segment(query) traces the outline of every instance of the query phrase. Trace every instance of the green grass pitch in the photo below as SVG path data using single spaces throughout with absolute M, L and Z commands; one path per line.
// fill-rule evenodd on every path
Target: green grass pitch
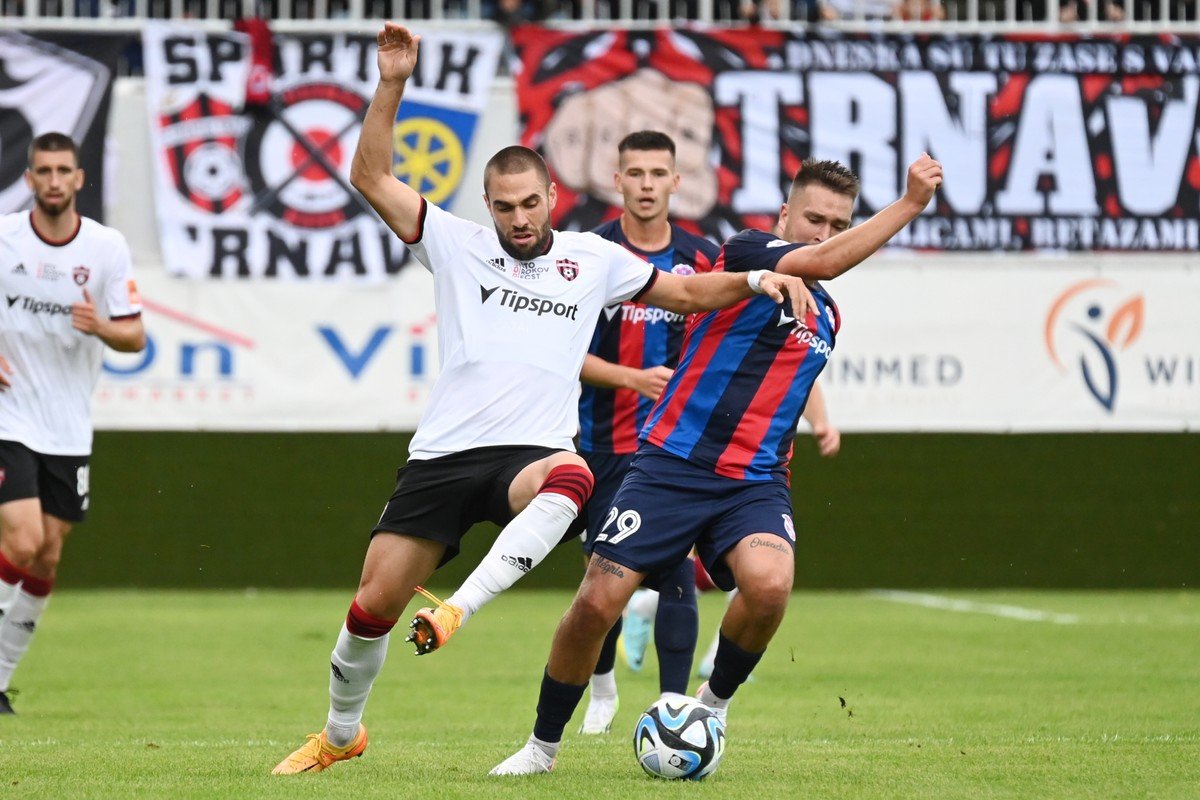
M 755 676 L 730 707 L 729 747 L 719 772 L 701 784 L 654 782 L 635 765 L 630 740 L 636 715 L 658 694 L 654 657 L 638 675 L 617 664 L 622 706 L 611 735 L 585 739 L 570 728 L 553 775 L 495 780 L 485 773 L 527 737 L 550 636 L 570 597 L 566 592 L 511 592 L 480 613 L 443 652 L 416 659 L 398 635 L 366 713 L 372 742 L 365 756 L 318 775 L 271 777 L 270 768 L 324 722 L 329 653 L 351 592 L 60 592 L 55 597 L 16 680 L 18 716 L 0 718 L 0 798 L 613 798 L 656 797 L 739 798 L 1037 798 L 1200 798 L 1200 594 L 1193 592 L 962 592 L 894 598 L 868 593 L 800 593 Z M 711 593 L 701 598 L 701 647 L 706 646 L 724 601 Z

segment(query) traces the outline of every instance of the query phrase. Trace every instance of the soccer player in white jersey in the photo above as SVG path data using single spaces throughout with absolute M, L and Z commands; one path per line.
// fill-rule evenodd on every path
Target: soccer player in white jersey
M 75 198 L 84 181 L 75 143 L 62 133 L 47 133 L 35 138 L 29 149 L 25 179 L 34 196 L 33 210 L 0 216 L 0 286 L 5 302 L 0 305 L 0 713 L 13 713 L 8 692 L 11 677 L 27 648 L 52 590 L 65 539 L 73 525 L 83 520 L 88 507 L 89 463 L 92 441 L 90 396 L 99 373 L 104 347 L 134 353 L 145 346 L 140 300 L 134 283 L 129 249 L 121 233 L 76 213 Z
M 782 276 L 715 274 L 684 278 L 659 271 L 621 247 L 591 234 L 552 231 L 549 219 L 557 194 L 539 154 L 524 147 L 506 147 L 490 159 L 484 175 L 485 198 L 495 229 L 456 218 L 427 201 L 392 175 L 392 130 L 402 94 L 416 64 L 419 37 L 389 21 L 378 35 L 379 84 L 363 124 L 350 180 L 434 277 L 441 372 L 410 447 L 409 460 L 369 542 L 360 584 L 331 656 L 330 707 L 326 727 L 276 766 L 274 774 L 314 773 L 364 752 L 368 738 L 361 721 L 368 695 L 384 661 L 390 631 L 422 582 L 457 552 L 464 532 L 476 522 L 489 519 L 505 526 L 488 554 L 456 594 L 422 615 L 412 637 L 421 653 L 440 647 L 482 604 L 536 566 L 559 541 L 590 495 L 593 477 L 571 445 L 577 426 L 578 375 L 601 308 L 635 297 L 680 313 L 732 305 L 762 291 L 782 303 L 786 296 L 797 314 L 809 308 L 812 298 L 801 281 Z

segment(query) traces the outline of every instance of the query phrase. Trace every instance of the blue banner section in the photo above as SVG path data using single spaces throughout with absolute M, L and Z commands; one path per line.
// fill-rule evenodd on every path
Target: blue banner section
M 394 132 L 394 154 L 393 171 L 397 178 L 410 185 L 430 201 L 444 208 L 451 208 L 464 171 L 479 113 L 460 111 L 406 100 L 398 110 Z

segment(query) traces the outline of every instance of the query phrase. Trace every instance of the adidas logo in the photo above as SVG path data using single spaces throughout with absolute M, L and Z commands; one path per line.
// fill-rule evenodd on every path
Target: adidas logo
M 33 634 L 36 628 L 36 621 L 31 620 L 20 622 L 11 622 L 12 626 L 25 630 L 28 634 Z
M 517 568 L 524 573 L 528 573 L 533 567 L 532 558 L 527 556 L 515 556 L 503 555 L 501 560 Z
M 23 263 L 18 263 L 12 271 L 12 274 L 17 275 L 26 275 L 27 273 Z
M 487 259 L 487 263 L 494 268 L 502 272 L 506 271 L 506 264 L 504 258 L 494 258 L 490 259 Z
M 349 680 L 345 678 L 343 674 L 340 670 L 337 665 L 332 663 L 330 665 L 334 678 L 338 681 L 344 684 L 349 684 Z

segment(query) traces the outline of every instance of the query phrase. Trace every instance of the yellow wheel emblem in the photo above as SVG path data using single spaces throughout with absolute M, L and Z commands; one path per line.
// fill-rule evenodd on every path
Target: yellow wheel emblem
M 441 203 L 456 189 L 462 176 L 464 157 L 462 144 L 452 129 L 438 120 L 427 117 L 413 117 L 394 124 L 393 135 L 394 158 L 393 172 L 397 178 L 407 184 L 434 203 Z

